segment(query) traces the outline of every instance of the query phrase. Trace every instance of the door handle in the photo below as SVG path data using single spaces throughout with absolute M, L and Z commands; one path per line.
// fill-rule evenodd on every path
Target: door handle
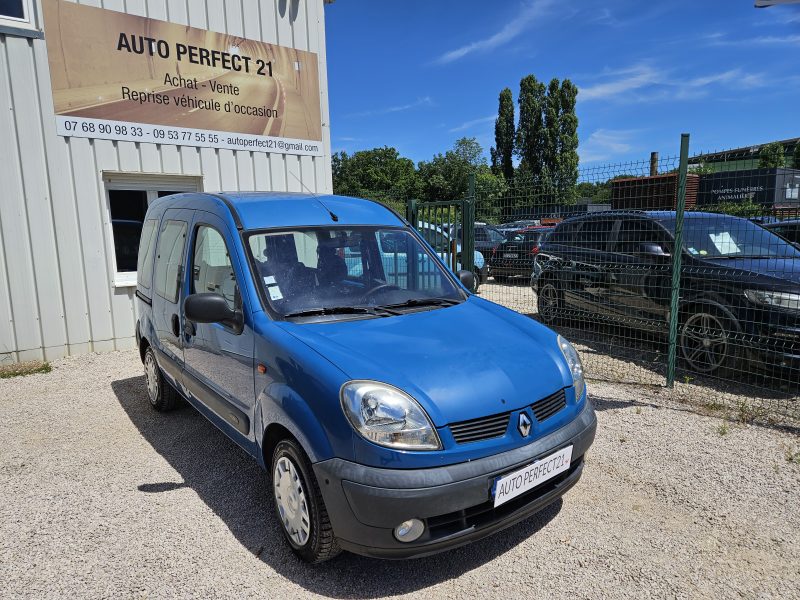
M 171 318 L 171 322 L 172 332 L 175 337 L 178 337 L 180 334 L 180 325 L 179 318 L 177 314 L 173 314 Z

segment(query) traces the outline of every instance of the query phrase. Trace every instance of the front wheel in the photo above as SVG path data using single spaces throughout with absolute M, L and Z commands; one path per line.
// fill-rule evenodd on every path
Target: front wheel
M 681 355 L 687 367 L 692 371 L 705 374 L 713 374 L 735 367 L 738 351 L 732 335 L 732 328 L 724 317 L 711 309 L 703 309 L 687 316 L 683 322 L 680 332 L 679 341 Z
M 537 308 L 540 319 L 547 325 L 555 324 L 560 319 L 561 303 L 561 295 L 555 284 L 550 281 L 546 281 L 540 286 L 537 296 Z
M 146 386 L 147 386 L 148 397 L 151 407 L 160 412 L 164 412 L 172 410 L 179 404 L 179 398 L 177 390 L 165 379 L 157 363 L 155 355 L 152 347 L 148 346 L 145 352 L 144 361 Z
M 318 563 L 333 558 L 341 551 L 333 532 L 321 492 L 308 460 L 302 449 L 292 440 L 287 439 L 278 443 L 273 453 L 272 464 L 272 484 L 277 516 L 281 524 L 285 537 L 293 551 L 303 560 L 310 563 Z

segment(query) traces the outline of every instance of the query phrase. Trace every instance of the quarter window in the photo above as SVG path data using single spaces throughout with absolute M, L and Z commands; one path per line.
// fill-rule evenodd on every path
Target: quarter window
M 153 256 L 155 245 L 157 220 L 151 219 L 144 222 L 138 256 L 138 262 L 137 267 L 138 275 L 138 284 L 149 290 L 151 282 L 153 263 Z
M 155 292 L 171 303 L 176 303 L 179 295 L 180 283 L 184 268 L 184 248 L 187 230 L 188 226 L 186 222 L 173 220 L 164 221 L 158 241 L 155 274 Z
M 212 292 L 222 295 L 232 310 L 239 309 L 241 302 L 239 291 L 230 257 L 224 238 L 216 229 L 208 226 L 199 226 L 194 248 L 192 287 L 192 293 Z

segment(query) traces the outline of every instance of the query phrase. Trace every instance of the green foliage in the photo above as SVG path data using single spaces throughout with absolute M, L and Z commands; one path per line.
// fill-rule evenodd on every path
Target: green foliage
M 521 80 L 518 102 L 520 111 L 519 116 L 519 122 L 516 134 L 516 144 L 515 151 L 520 160 L 520 170 L 524 176 L 531 178 L 535 184 L 541 183 L 544 154 L 544 120 L 543 115 L 545 100 L 545 86 L 532 75 L 528 75 Z
M 741 202 L 737 201 L 722 202 L 709 207 L 703 207 L 709 212 L 713 212 L 722 213 L 744 218 L 756 217 L 764 215 L 766 209 L 761 204 L 754 202 L 751 198 Z
M 800 169 L 800 141 L 795 143 L 793 154 L 792 157 L 791 167 L 795 169 Z
M 759 154 L 759 168 L 766 168 L 785 167 L 784 147 L 780 142 L 772 142 L 761 147 Z
M 418 176 L 413 163 L 410 159 L 401 157 L 395 148 L 383 147 L 369 150 L 358 151 L 350 155 L 343 151 L 332 155 L 333 187 L 335 194 L 369 198 L 380 201 L 403 213 L 405 212 L 405 203 L 407 199 L 416 196 L 420 187 Z
M 513 158 L 515 130 L 514 115 L 514 106 L 512 92 L 508 87 L 501 91 L 499 98 L 498 116 L 495 123 L 495 147 L 491 149 L 492 163 L 492 170 L 495 175 L 502 175 L 509 180 L 514 174 Z
M 16 363 L 0 366 L 0 379 L 4 379 L 21 376 L 26 376 L 39 373 L 50 373 L 52 369 L 50 363 L 41 361 L 30 361 L 26 362 Z
M 542 156 L 542 184 L 546 187 L 556 186 L 559 172 L 560 135 L 559 126 L 560 102 L 560 85 L 558 79 L 553 78 L 548 86 L 544 104 L 543 122 L 544 126 L 544 134 Z
M 557 179 L 556 186 L 566 201 L 572 201 L 575 197 L 574 189 L 578 178 L 578 172 L 579 156 L 577 151 L 579 142 L 577 133 L 578 121 L 576 114 L 576 104 L 578 89 L 568 78 L 562 82 L 559 92 L 560 100 L 558 157 Z
M 455 142 L 454 147 L 443 154 L 436 154 L 431 161 L 421 161 L 418 165 L 418 175 L 420 182 L 419 198 L 425 200 L 452 200 L 459 199 L 467 195 L 469 174 L 483 170 L 489 172 L 489 167 L 483 155 L 483 149 L 475 138 L 461 138 Z
M 527 75 L 520 83 L 520 119 L 516 137 L 516 151 L 521 160 L 519 172 L 546 195 L 562 202 L 573 203 L 577 197 L 575 187 L 578 176 L 578 139 L 577 132 L 578 120 L 575 112 L 578 89 L 569 79 L 562 82 L 555 78 L 550 81 L 547 88 L 532 75 Z

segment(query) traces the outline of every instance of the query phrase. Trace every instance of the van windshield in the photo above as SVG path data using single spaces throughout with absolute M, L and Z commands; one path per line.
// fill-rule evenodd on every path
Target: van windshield
M 248 236 L 248 245 L 256 266 L 259 285 L 263 287 L 265 297 L 276 312 L 286 317 L 316 314 L 366 313 L 384 316 L 416 306 L 444 306 L 462 301 L 465 296 L 443 269 L 436 257 L 429 253 L 411 232 L 404 228 L 358 227 L 313 227 L 288 230 L 257 232 Z

